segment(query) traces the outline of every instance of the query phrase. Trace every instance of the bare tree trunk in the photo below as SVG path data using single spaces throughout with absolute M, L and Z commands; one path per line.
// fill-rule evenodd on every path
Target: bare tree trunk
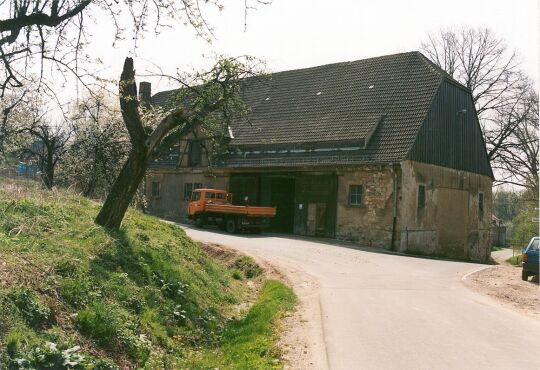
M 134 148 L 131 152 L 119 175 L 115 181 L 100 211 L 95 220 L 96 224 L 112 229 L 119 229 L 124 216 L 140 184 L 144 177 L 148 164 L 148 157 L 145 150 L 138 150 Z
M 54 166 L 50 165 L 48 162 L 46 165 L 45 173 L 43 175 L 43 181 L 46 188 L 50 190 L 53 188 L 54 184 Z
M 47 152 L 44 165 L 42 178 L 45 185 L 47 189 L 51 190 L 53 188 L 54 184 L 54 174 L 55 170 L 54 165 L 54 160 L 52 150 L 51 148 L 47 148 Z

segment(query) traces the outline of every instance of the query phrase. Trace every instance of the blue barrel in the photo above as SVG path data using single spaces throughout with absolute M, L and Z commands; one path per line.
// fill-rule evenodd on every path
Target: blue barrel
M 18 166 L 17 167 L 17 174 L 19 175 L 23 175 L 27 174 L 28 169 L 27 164 L 23 162 L 19 162 Z

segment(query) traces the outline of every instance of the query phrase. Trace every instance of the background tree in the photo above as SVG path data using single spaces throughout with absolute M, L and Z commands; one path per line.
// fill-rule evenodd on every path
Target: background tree
M 538 220 L 539 215 L 538 212 L 538 193 L 526 188 L 519 193 L 519 202 L 520 208 L 518 214 L 513 218 L 509 228 L 509 238 L 513 247 L 518 249 L 518 250 L 525 247 L 532 237 L 538 236 L 539 225 Z
M 531 125 L 531 92 L 534 84 L 521 71 L 516 53 L 508 48 L 502 39 L 497 38 L 488 28 L 464 28 L 460 30 L 441 30 L 438 34 L 429 35 L 426 41 L 421 44 L 421 49 L 427 57 L 458 81 L 471 90 L 486 144 L 488 157 L 494 169 L 504 170 L 504 174 L 495 180 L 499 183 L 513 183 L 520 186 L 530 186 L 529 180 L 523 171 L 519 174 L 508 173 L 516 168 L 509 165 L 511 157 L 520 162 L 520 168 L 534 168 L 523 156 L 524 145 L 517 143 L 521 140 L 516 136 L 524 137 L 528 135 L 518 132 Z M 527 129 L 524 133 L 531 133 Z M 529 138 L 524 141 L 530 142 Z
M 116 178 L 127 155 L 129 148 L 129 140 L 120 112 L 106 94 L 106 92 L 93 96 L 88 96 L 78 103 L 75 113 L 69 119 L 74 128 L 72 140 L 61 168 L 62 181 L 65 185 L 73 187 L 82 192 L 83 195 L 101 198 L 106 195 Z
M 35 162 L 41 174 L 42 181 L 46 188 L 51 189 L 55 183 L 55 175 L 58 163 L 64 156 L 68 150 L 69 141 L 73 132 L 72 127 L 64 123 L 58 124 L 52 124 L 46 117 L 46 113 L 41 110 L 36 104 L 29 109 L 30 116 L 24 122 L 20 122 L 20 125 L 16 132 L 19 137 L 18 142 L 18 152 L 20 158 Z
M 506 222 L 512 221 L 515 216 L 519 213 L 522 208 L 522 202 L 520 193 L 515 191 L 507 190 L 501 188 L 493 192 L 493 212 L 497 217 Z
M 437 34 L 428 35 L 428 40 L 421 44 L 421 49 L 425 55 L 454 78 L 471 90 L 478 115 L 482 117 L 488 112 L 508 104 L 508 99 L 513 99 L 514 89 L 522 83 L 522 75 L 519 68 L 519 63 L 515 51 L 509 50 L 503 40 L 499 39 L 487 28 L 472 29 L 467 27 L 458 31 L 454 30 L 442 30 Z
M 25 97 L 25 93 L 19 96 L 10 93 L 0 100 L 0 163 L 6 160 L 8 156 L 13 149 L 12 145 L 15 138 L 15 126 L 11 121 L 16 122 L 20 122 L 27 113 L 25 107 L 20 104 Z
M 539 150 L 538 129 L 539 131 L 538 110 L 538 96 L 532 88 L 527 91 L 521 99 L 519 106 L 507 112 L 502 112 L 498 120 L 506 122 L 514 127 L 511 133 L 506 139 L 495 159 L 493 167 L 499 170 L 502 177 L 500 181 L 504 183 L 519 186 L 529 190 L 530 199 L 538 201 L 539 180 L 538 175 L 539 165 L 538 160 Z
M 113 45 L 126 38 L 126 32 L 135 42 L 143 35 L 150 32 L 157 34 L 164 28 L 176 25 L 189 24 L 199 37 L 209 40 L 213 37 L 213 29 L 206 21 L 203 15 L 207 8 L 223 9 L 222 0 L 197 1 L 191 0 L 42 0 L 0 0 L 0 98 L 3 98 L 6 92 L 24 88 L 37 75 L 37 88 L 54 99 L 56 91 L 53 79 L 67 81 L 67 76 L 74 76 L 82 86 L 91 92 L 104 86 L 108 82 L 96 77 L 95 68 L 100 58 L 93 58 L 85 53 L 85 48 L 91 40 L 91 31 L 97 20 L 114 25 Z M 255 8 L 252 3 L 266 4 L 266 0 L 245 0 L 244 4 L 247 18 L 247 10 Z M 54 71 L 53 76 L 48 71 Z

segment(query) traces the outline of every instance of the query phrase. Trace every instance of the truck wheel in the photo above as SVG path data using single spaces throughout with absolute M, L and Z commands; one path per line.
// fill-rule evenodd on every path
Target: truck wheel
M 204 227 L 204 219 L 201 215 L 195 217 L 195 226 L 200 228 Z
M 232 218 L 230 218 L 226 220 L 226 230 L 227 232 L 232 234 L 237 232 L 237 226 L 236 219 Z
M 523 281 L 527 281 L 528 279 L 528 273 L 526 271 L 522 271 L 522 279 Z

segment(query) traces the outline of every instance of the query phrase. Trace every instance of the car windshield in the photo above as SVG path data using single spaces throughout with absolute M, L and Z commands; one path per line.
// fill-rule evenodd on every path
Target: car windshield
M 530 251 L 539 251 L 539 243 L 540 239 L 536 238 L 531 242 L 531 243 L 528 249 Z

